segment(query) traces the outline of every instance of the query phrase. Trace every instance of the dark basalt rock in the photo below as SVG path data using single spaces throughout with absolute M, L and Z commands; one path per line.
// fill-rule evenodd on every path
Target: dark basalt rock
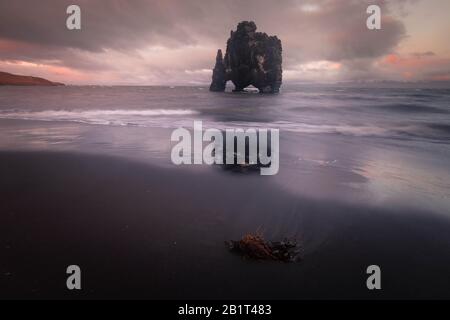
M 221 92 L 225 91 L 226 85 L 226 74 L 222 51 L 219 48 L 216 59 L 216 64 L 213 70 L 213 78 L 210 90 L 216 92 Z
M 259 174 L 261 172 L 261 168 L 269 168 L 271 165 L 271 163 L 265 164 L 262 163 L 261 159 L 259 146 L 260 142 L 260 136 L 257 132 L 257 157 L 256 162 L 250 162 L 250 146 L 249 139 L 245 139 L 245 146 L 244 153 L 245 151 L 244 163 L 238 164 L 238 156 L 237 143 L 235 142 L 232 150 L 228 150 L 226 132 L 222 131 L 223 136 L 224 138 L 223 155 L 222 159 L 223 163 L 221 166 L 223 170 L 230 172 L 247 174 L 248 173 L 255 173 Z M 272 156 L 271 143 L 272 136 L 268 134 L 267 139 L 267 148 L 265 152 L 268 156 Z M 232 164 L 227 164 L 227 153 L 233 154 L 234 160 Z
M 238 24 L 237 31 L 231 31 L 231 35 L 227 43 L 227 48 L 225 57 L 222 56 L 222 51 L 218 50 L 210 91 L 223 92 L 227 81 L 231 80 L 235 87 L 234 91 L 242 91 L 247 87 L 251 85 L 259 89 L 260 93 L 278 93 L 282 82 L 282 45 L 280 40 L 275 36 L 268 36 L 266 33 L 256 32 L 257 28 L 254 22 L 245 21 Z

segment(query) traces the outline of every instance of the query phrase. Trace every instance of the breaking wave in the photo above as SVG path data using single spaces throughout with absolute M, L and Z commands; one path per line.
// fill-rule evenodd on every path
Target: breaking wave
M 178 116 L 186 116 L 198 114 L 198 112 L 187 109 L 163 109 L 141 110 L 122 110 L 74 110 L 70 111 L 60 110 L 49 110 L 32 112 L 30 111 L 4 111 L 0 112 L 0 119 L 28 120 L 43 121 L 61 121 L 76 122 L 90 124 L 117 125 L 140 124 L 146 119 L 159 117 L 164 118 Z

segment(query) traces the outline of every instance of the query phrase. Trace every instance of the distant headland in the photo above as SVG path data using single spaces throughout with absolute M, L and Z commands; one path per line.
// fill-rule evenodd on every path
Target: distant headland
M 63 83 L 54 82 L 41 78 L 29 76 L 17 75 L 12 74 L 0 71 L 0 86 L 10 85 L 11 86 L 64 86 Z

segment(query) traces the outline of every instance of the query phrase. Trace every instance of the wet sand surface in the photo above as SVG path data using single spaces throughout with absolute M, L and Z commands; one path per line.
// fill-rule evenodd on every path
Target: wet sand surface
M 197 172 L 189 172 L 180 168 L 166 169 L 114 157 L 56 152 L 0 152 L 0 298 L 82 298 L 229 299 L 293 299 L 336 298 L 341 299 L 450 298 L 450 220 L 426 211 L 353 205 L 335 200 L 321 200 L 290 194 L 261 176 L 233 174 L 216 168 Z M 247 261 L 228 252 L 224 240 L 239 239 L 243 234 L 261 229 L 267 239 L 278 240 L 286 236 L 298 238 L 303 248 L 303 262 L 293 264 Z M 71 292 L 66 289 L 66 267 L 75 264 L 82 268 L 82 292 Z M 380 265 L 382 272 L 382 290 L 374 292 L 366 289 L 366 267 L 373 264 Z

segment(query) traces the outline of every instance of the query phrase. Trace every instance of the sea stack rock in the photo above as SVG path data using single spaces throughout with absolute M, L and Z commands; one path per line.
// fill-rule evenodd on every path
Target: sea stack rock
M 221 92 L 225 91 L 226 85 L 225 75 L 226 73 L 223 58 L 222 50 L 219 49 L 217 53 L 215 66 L 213 70 L 213 77 L 212 82 L 210 87 L 210 91 L 217 92 Z
M 282 82 L 282 45 L 280 40 L 275 36 L 268 36 L 266 33 L 256 32 L 257 28 L 254 22 L 243 21 L 239 23 L 236 31 L 232 31 L 228 41 L 225 57 L 222 56 L 222 50 L 217 51 L 216 64 L 213 71 L 213 78 L 210 90 L 217 92 L 224 92 L 227 81 L 231 80 L 235 87 L 234 91 L 239 92 L 251 85 L 259 89 L 259 93 L 278 93 Z

